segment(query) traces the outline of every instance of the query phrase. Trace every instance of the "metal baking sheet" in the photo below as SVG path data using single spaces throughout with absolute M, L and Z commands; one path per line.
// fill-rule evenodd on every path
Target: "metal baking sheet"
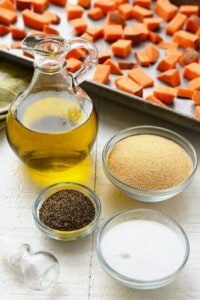
M 122 92 L 116 89 L 114 82 L 116 75 L 111 75 L 110 78 L 109 83 L 106 85 L 96 83 L 90 79 L 86 79 L 82 86 L 89 94 L 98 94 L 105 102 L 105 99 L 120 103 L 130 107 L 158 117 L 191 129 L 200 132 L 200 120 L 194 117 L 194 113 L 195 107 L 193 101 L 179 98 L 175 98 L 174 104 L 164 108 L 144 100 L 146 96 L 152 92 L 152 88 L 145 88 L 143 94 L 143 98 L 138 97 L 127 93 Z M 58 25 L 51 25 L 60 31 L 61 36 L 67 39 L 75 37 L 71 24 L 66 18 L 66 12 L 65 8 L 53 5 L 49 5 L 48 10 L 57 13 L 61 18 L 61 23 Z M 31 67 L 32 67 L 32 60 L 22 55 L 22 50 L 11 49 L 9 50 L 0 49 L 0 59 L 4 60 L 4 59 Z M 156 69 L 156 63 L 150 67 L 144 69 L 154 80 L 154 86 L 164 84 L 156 79 L 158 72 Z M 93 21 L 87 17 L 87 10 L 85 10 L 83 15 L 86 19 L 88 23 L 88 27 L 101 26 L 105 23 L 105 19 L 96 21 Z M 110 44 L 101 39 L 95 42 L 96 45 L 99 51 L 110 49 Z M 141 49 L 145 46 L 145 42 L 132 48 L 132 53 L 125 59 L 136 62 L 134 54 L 135 50 Z M 10 45 L 13 41 L 10 34 L 0 38 L 0 44 Z M 166 22 L 163 22 L 159 33 L 163 38 L 165 40 L 171 40 L 171 37 L 164 35 Z M 18 14 L 18 20 L 15 26 L 24 27 L 20 11 Z M 172 0 L 179 5 L 185 2 L 187 0 Z M 182 86 L 187 86 L 187 81 L 183 78 L 181 78 L 182 82 L 181 83 Z M 125 22 L 128 25 L 138 21 L 129 20 Z M 163 54 L 164 56 L 164 50 L 160 49 L 160 59 Z M 112 58 L 116 61 L 123 59 Z M 31 28 L 26 28 L 27 32 L 29 32 Z M 126 74 L 127 70 L 124 70 L 124 74 Z M 200 0 L 194 0 L 195 2 Z

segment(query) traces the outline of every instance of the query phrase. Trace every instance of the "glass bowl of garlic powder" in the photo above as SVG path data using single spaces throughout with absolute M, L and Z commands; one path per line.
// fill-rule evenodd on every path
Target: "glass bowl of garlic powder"
M 195 150 L 191 143 L 182 136 L 173 131 L 164 128 L 152 126 L 136 126 L 120 131 L 116 134 L 108 141 L 103 150 L 102 156 L 104 172 L 110 181 L 120 190 L 129 197 L 139 201 L 152 202 L 162 201 L 173 197 L 183 191 L 192 181 L 197 168 L 197 155 Z

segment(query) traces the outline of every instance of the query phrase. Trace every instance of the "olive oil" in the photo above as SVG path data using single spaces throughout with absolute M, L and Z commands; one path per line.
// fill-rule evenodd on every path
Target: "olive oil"
M 7 135 L 9 144 L 18 156 L 25 164 L 31 168 L 41 172 L 52 172 L 63 171 L 76 165 L 84 159 L 90 152 L 96 137 L 97 131 L 97 117 L 92 103 L 88 97 L 84 99 L 82 106 L 74 96 L 66 100 L 61 91 L 58 96 L 55 92 L 55 95 L 45 92 L 40 92 L 37 96 L 31 95 L 23 102 L 21 102 L 16 111 L 14 105 L 9 111 L 7 119 Z

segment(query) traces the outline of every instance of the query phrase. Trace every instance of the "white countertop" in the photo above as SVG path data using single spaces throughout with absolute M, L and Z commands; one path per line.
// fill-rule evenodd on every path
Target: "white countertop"
M 98 261 L 95 248 L 97 230 L 91 235 L 83 240 L 64 243 L 49 239 L 35 226 L 31 209 L 33 200 L 42 187 L 27 173 L 25 168 L 12 151 L 7 142 L 4 129 L 0 133 L 0 238 L 5 239 L 12 237 L 18 243 L 29 243 L 34 251 L 44 250 L 50 252 L 56 256 L 60 264 L 60 274 L 58 280 L 53 287 L 44 291 L 33 291 L 25 286 L 19 273 L 12 270 L 3 260 L 0 264 L 0 300 L 21 300 L 32 299 L 51 300 L 55 299 L 60 300 L 133 300 L 200 300 L 200 192 L 200 175 L 199 168 L 191 185 L 181 194 L 167 201 L 156 203 L 144 203 L 130 199 L 113 187 L 104 174 L 101 161 L 102 149 L 110 137 L 119 130 L 132 126 L 143 125 L 154 125 L 169 128 L 185 136 L 196 148 L 198 155 L 200 154 L 200 141 L 199 134 L 185 129 L 145 114 L 104 99 L 97 100 L 96 104 L 99 116 L 99 129 L 97 141 L 89 159 L 85 162 L 87 168 L 90 168 L 90 175 L 84 183 L 77 177 L 77 181 L 87 185 L 97 193 L 102 203 L 102 213 L 99 226 L 109 217 L 115 213 L 128 208 L 148 208 L 157 210 L 170 215 L 177 220 L 187 233 L 190 243 L 191 250 L 189 259 L 184 269 L 174 282 L 167 286 L 159 289 L 147 291 L 134 290 L 120 285 L 108 276 L 101 267 Z

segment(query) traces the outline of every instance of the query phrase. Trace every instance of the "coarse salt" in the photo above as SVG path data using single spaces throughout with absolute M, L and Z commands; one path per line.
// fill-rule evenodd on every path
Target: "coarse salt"
M 173 230 L 165 225 L 154 221 L 144 220 L 131 220 L 122 222 L 111 229 L 103 236 L 101 243 L 101 249 L 103 257 L 112 269 L 123 275 L 136 280 L 151 281 L 161 279 L 174 273 L 183 263 L 185 255 L 185 247 L 183 242 Z

